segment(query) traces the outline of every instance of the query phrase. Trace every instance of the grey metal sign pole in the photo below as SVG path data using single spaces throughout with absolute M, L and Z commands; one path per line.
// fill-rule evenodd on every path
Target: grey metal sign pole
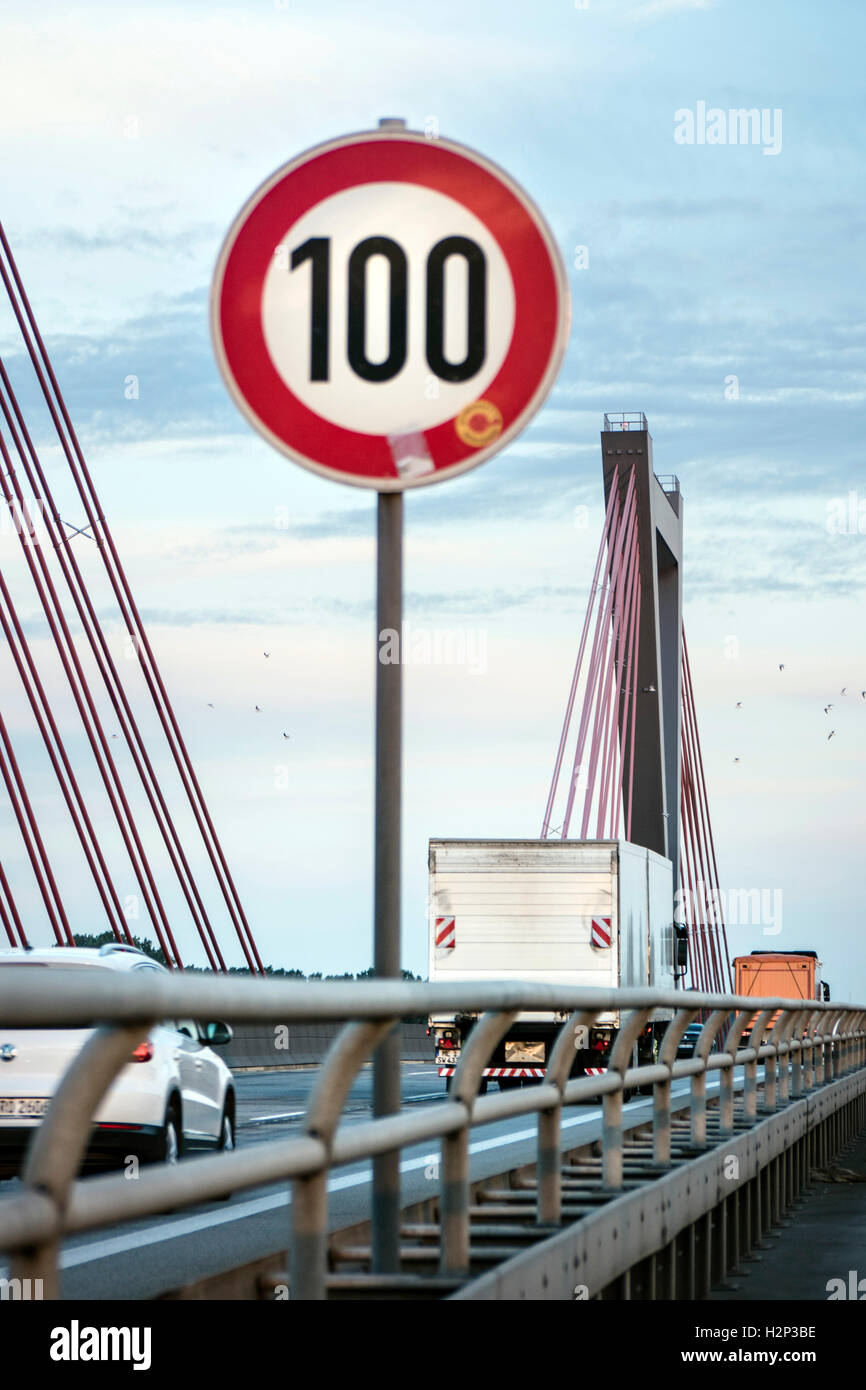
M 377 540 L 376 717 L 374 933 L 374 967 L 377 978 L 401 978 L 401 769 L 402 745 L 402 601 L 403 493 L 378 493 Z M 398 1152 L 376 1156 L 373 1161 L 373 1214 L 372 1233 L 373 1271 L 394 1272 L 399 1269 L 400 1186 Z M 397 1028 L 380 1043 L 373 1058 L 374 1116 L 382 1116 L 400 1111 L 400 1037 Z

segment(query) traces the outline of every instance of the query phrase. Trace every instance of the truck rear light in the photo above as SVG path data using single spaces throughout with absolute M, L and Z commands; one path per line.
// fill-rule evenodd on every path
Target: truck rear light
M 130 1060 L 134 1062 L 149 1062 L 154 1057 L 154 1048 L 151 1042 L 147 1040 L 136 1047 L 133 1052 Z
M 445 1049 L 453 1049 L 455 1045 L 454 1041 L 449 1037 L 443 1037 L 440 1041 L 440 1048 Z

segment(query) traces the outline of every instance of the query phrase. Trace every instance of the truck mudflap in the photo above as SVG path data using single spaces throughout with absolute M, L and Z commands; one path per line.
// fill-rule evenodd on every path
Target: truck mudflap
M 546 1069 L 537 1067 L 495 1067 L 482 1070 L 482 1077 L 499 1078 L 528 1078 L 544 1079 Z M 455 1075 L 456 1067 L 445 1067 L 438 1068 L 439 1077 L 449 1077 Z

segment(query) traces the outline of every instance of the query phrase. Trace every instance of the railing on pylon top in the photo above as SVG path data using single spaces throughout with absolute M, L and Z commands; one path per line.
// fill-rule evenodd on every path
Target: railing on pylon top
M 648 428 L 646 416 L 643 412 L 622 412 L 618 413 L 604 413 L 604 427 L 605 431 L 625 430 L 646 431 Z

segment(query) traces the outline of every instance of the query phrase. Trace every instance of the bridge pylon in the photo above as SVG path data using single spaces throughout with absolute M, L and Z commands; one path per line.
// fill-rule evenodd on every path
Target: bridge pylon
M 652 440 L 644 413 L 605 414 L 601 442 L 605 499 L 608 504 L 612 488 L 618 488 L 623 509 L 632 477 L 634 484 L 641 600 L 638 611 L 636 700 L 633 720 L 627 719 L 626 679 L 619 682 L 618 726 L 625 745 L 622 772 L 623 797 L 631 799 L 630 841 L 669 858 L 677 869 L 679 857 L 681 762 L 682 601 L 681 566 L 684 504 L 677 479 L 671 475 L 658 477 L 653 468 Z

